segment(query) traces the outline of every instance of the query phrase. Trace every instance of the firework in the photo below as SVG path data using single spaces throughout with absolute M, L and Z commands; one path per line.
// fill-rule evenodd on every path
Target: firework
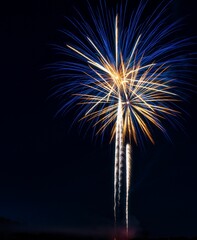
M 76 35 L 71 32 L 64 32 L 72 39 L 71 43 L 60 49 L 62 51 L 76 60 L 58 63 L 59 70 L 63 71 L 63 77 L 68 76 L 72 79 L 59 88 L 58 92 L 64 95 L 69 93 L 71 97 L 63 106 L 60 110 L 69 109 L 77 105 L 79 109 L 77 119 L 90 121 L 95 129 L 97 134 L 104 134 L 107 128 L 111 130 L 110 143 L 115 139 L 114 185 L 114 217 L 116 222 L 117 214 L 117 209 L 120 204 L 122 188 L 123 169 L 126 168 L 126 190 L 125 217 L 127 232 L 129 224 L 129 216 L 128 211 L 129 207 L 129 195 L 132 161 L 132 143 L 140 145 L 142 142 L 142 135 L 145 135 L 153 144 L 152 126 L 156 126 L 166 135 L 165 129 L 163 126 L 163 119 L 171 121 L 180 114 L 176 104 L 181 98 L 177 87 L 182 80 L 181 76 L 184 69 L 180 68 L 183 64 L 184 56 L 177 56 L 177 51 L 188 45 L 186 40 L 169 40 L 172 34 L 176 31 L 177 23 L 167 24 L 169 17 L 165 17 L 164 12 L 168 10 L 168 5 L 159 5 L 153 13 L 144 23 L 140 23 L 141 16 L 146 4 L 141 4 L 133 13 L 130 20 L 126 25 L 124 17 L 127 12 L 120 6 L 116 14 L 107 12 L 105 2 L 95 14 L 90 6 L 91 25 L 83 17 L 80 13 L 80 20 L 69 21 L 80 33 Z M 175 77 L 175 69 L 179 69 L 179 82 Z

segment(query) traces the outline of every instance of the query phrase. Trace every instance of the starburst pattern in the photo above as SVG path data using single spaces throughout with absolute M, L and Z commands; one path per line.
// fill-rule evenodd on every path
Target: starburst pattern
M 180 100 L 183 95 L 178 92 L 176 87 L 181 81 L 181 71 L 185 71 L 180 68 L 183 64 L 183 57 L 177 56 L 177 52 L 188 44 L 186 39 L 178 40 L 164 41 L 176 31 L 177 27 L 177 22 L 166 26 L 169 17 L 160 20 L 163 13 L 167 8 L 167 4 L 162 10 L 160 5 L 144 24 L 137 25 L 140 21 L 141 16 L 146 4 L 141 4 L 133 14 L 128 25 L 125 27 L 124 17 L 125 13 L 121 7 L 117 15 L 105 13 L 106 6 L 100 5 L 101 9 L 95 14 L 91 8 L 92 23 L 90 24 L 84 20 L 82 14 L 79 21 L 75 19 L 69 22 L 78 30 L 79 34 L 75 35 L 68 31 L 63 31 L 71 38 L 73 43 L 64 48 L 59 48 L 63 53 L 74 57 L 77 61 L 63 62 L 58 63 L 58 70 L 63 72 L 63 78 L 66 75 L 73 79 L 63 84 L 58 90 L 58 94 L 66 94 L 71 92 L 72 98 L 63 105 L 60 111 L 70 108 L 77 104 L 81 104 L 80 112 L 77 117 L 79 119 L 94 120 L 92 126 L 98 126 L 97 133 L 104 133 L 108 125 L 112 129 L 111 140 L 115 137 L 115 130 L 118 101 L 119 97 L 121 98 L 123 111 L 123 128 L 124 136 L 131 138 L 137 143 L 143 132 L 154 143 L 149 122 L 156 126 L 164 132 L 166 132 L 161 122 L 162 119 L 177 116 L 179 112 L 176 107 L 176 102 Z M 179 68 L 179 80 L 175 79 L 174 67 Z

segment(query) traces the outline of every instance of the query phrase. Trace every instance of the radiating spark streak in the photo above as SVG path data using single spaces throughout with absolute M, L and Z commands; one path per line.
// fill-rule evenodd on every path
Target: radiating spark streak
M 131 54 L 128 62 L 126 68 L 127 71 L 129 67 L 134 54 L 139 41 L 141 37 L 141 35 L 138 35 L 140 36 L 136 39 L 138 40 L 136 41 Z
M 162 98 L 158 98 L 154 97 L 155 99 L 150 100 L 146 100 L 146 102 L 156 102 L 160 101 L 165 102 L 179 102 L 181 101 L 177 99 L 173 99 L 167 98 L 169 99 L 165 98 L 167 99 L 163 98 L 162 100 Z
M 94 86 L 89 85 L 85 84 L 80 84 L 87 87 L 88 88 L 92 88 L 92 89 L 103 93 L 106 94 L 105 89 L 103 88 L 99 89 L 101 88 L 98 88 L 98 85 Z
M 102 126 L 103 127 L 99 127 L 101 128 L 97 131 L 96 135 L 97 134 L 101 133 L 99 132 L 104 132 L 104 131 L 109 124 L 113 122 L 116 118 L 116 115 L 114 115 L 109 119 L 107 119 L 109 120 L 105 122 Z
M 156 126 L 161 130 L 163 130 L 163 128 L 157 120 L 157 119 L 152 117 L 150 113 L 142 108 L 135 106 L 134 108 L 140 112 L 141 110 L 141 114 L 145 117 Z M 159 114 L 158 116 L 160 116 Z
M 114 85 L 113 85 L 110 90 L 108 95 L 107 102 L 109 102 L 109 99 L 114 88 Z
M 133 110 L 132 111 L 140 126 L 142 130 L 148 137 L 153 144 L 154 144 L 154 141 L 150 132 L 146 124 L 139 115 L 140 114 L 135 113 L 137 112 Z
M 88 57 L 84 54 L 75 48 L 69 45 L 66 46 L 83 57 L 88 60 L 88 64 L 89 62 L 92 66 L 93 65 L 107 73 L 110 74 L 110 72 L 108 70 L 98 63 L 94 61 L 90 58 Z
M 128 235 L 129 223 L 129 213 L 128 215 L 129 211 L 129 193 L 131 177 L 131 153 L 132 155 L 131 150 L 131 144 L 126 144 L 126 225 L 127 233 Z
M 173 96 L 177 96 L 178 95 L 171 92 L 163 90 L 157 89 L 152 87 L 140 86 L 141 89 L 145 89 L 149 91 L 155 90 L 154 91 L 156 92 L 154 93 L 159 92 L 166 94 L 173 95 Z M 135 91 L 131 92 L 134 93 L 134 92 Z
M 94 66 L 105 72 L 109 74 L 111 74 L 111 72 L 105 67 L 104 67 L 98 63 L 97 63 L 93 61 L 89 61 L 87 62 Z
M 115 22 L 115 51 L 116 65 L 116 71 L 118 68 L 118 15 L 116 15 Z
M 109 113 L 113 111 L 115 114 L 117 110 L 117 104 L 116 104 L 113 106 L 103 108 L 103 110 L 101 111 L 99 110 L 92 113 L 89 113 L 86 117 L 85 115 L 82 119 L 81 117 L 81 120 L 89 118 L 87 119 L 90 120 L 98 116 L 106 115 L 106 118 L 109 114 Z M 98 123 L 98 122 L 99 121 L 95 122 Z
M 146 102 L 141 96 L 133 91 L 133 94 L 138 98 L 149 108 L 154 112 L 154 110 L 151 106 L 151 105 Z
M 106 116 L 102 118 L 93 125 L 94 126 L 95 126 L 101 122 L 107 119 L 109 119 L 107 123 L 106 121 L 106 124 L 112 122 L 111 120 L 115 118 L 116 116 L 116 111 L 113 112 L 112 112 L 108 115 L 106 115 Z
M 116 84 L 113 84 L 113 86 L 110 86 L 107 82 L 107 86 L 102 83 L 101 84 L 100 82 L 98 86 L 107 91 L 106 98 L 107 98 L 107 102 L 108 102 L 111 95 L 113 92 L 113 98 L 116 98 L 118 100 L 117 92 L 115 91 L 114 86 Z M 96 81 L 97 83 L 97 80 Z
M 146 68 L 148 68 L 155 65 L 155 63 L 151 63 L 153 64 L 149 64 L 142 67 L 139 67 L 135 69 L 128 72 L 127 71 L 126 77 L 128 77 L 131 73 L 140 72 L 138 71 Z
M 98 73 L 95 69 L 91 68 L 100 78 L 100 80 L 101 78 L 104 82 L 104 84 L 102 84 L 102 86 L 106 87 L 104 86 L 106 85 L 103 85 L 106 84 L 109 88 L 108 98 L 108 100 L 112 92 L 116 92 L 114 90 L 114 85 L 116 84 L 111 85 L 104 79 L 106 78 L 103 78 L 101 74 Z M 96 82 L 100 82 L 98 80 L 94 78 Z
M 148 80 L 142 80 L 140 81 L 144 84 L 153 85 L 155 85 L 159 87 L 168 87 L 168 85 L 156 82 L 151 82 L 153 83 L 146 81 Z M 127 77 L 124 81 L 126 82 L 124 83 L 130 83 L 131 82 L 135 83 L 138 82 L 139 80 L 132 79 L 128 78 Z M 137 84 L 133 85 L 135 86 Z
M 120 57 L 121 59 L 122 75 L 123 73 L 122 81 L 122 85 L 123 89 L 126 99 L 128 99 L 126 88 L 125 83 L 124 85 L 125 81 L 125 70 L 123 58 L 121 53 Z
M 72 50 L 85 58 L 91 62 L 92 62 L 92 59 L 88 57 L 84 54 L 80 52 L 80 51 L 69 45 L 66 46 Z
M 99 54 L 106 64 L 110 67 L 112 67 L 110 65 L 103 55 L 96 46 L 90 38 L 87 38 L 88 40 L 93 46 Z
M 102 98 L 93 105 L 93 107 L 92 107 L 87 111 L 85 115 L 88 115 L 95 107 L 96 109 L 96 106 L 100 104 L 106 97 L 105 95 L 103 98 Z

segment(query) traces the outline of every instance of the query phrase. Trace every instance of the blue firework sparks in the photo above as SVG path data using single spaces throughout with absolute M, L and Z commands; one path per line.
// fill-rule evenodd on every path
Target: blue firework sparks
M 185 56 L 184 48 L 188 45 L 188 39 L 180 39 L 174 38 L 179 27 L 179 21 L 168 24 L 170 16 L 166 14 L 170 2 L 164 6 L 164 3 L 159 4 L 153 13 L 143 21 L 143 13 L 147 3 L 141 3 L 132 13 L 129 21 L 126 21 L 127 5 L 120 5 L 116 11 L 109 11 L 105 1 L 99 7 L 96 12 L 89 6 L 90 17 L 89 22 L 85 20 L 82 14 L 78 12 L 78 19 L 68 20 L 70 25 L 72 25 L 73 31 L 63 31 L 69 39 L 69 45 L 57 48 L 66 56 L 68 60 L 57 63 L 58 77 L 63 77 L 66 81 L 58 86 L 57 95 L 70 96 L 70 100 L 65 102 L 61 107 L 60 112 L 70 110 L 77 106 L 79 111 L 76 115 L 76 119 L 85 119 L 91 122 L 90 126 L 94 126 L 98 127 L 96 131 L 104 134 L 106 128 L 111 128 L 111 140 L 115 135 L 115 130 L 118 101 L 118 95 L 120 94 L 123 106 L 124 128 L 124 134 L 134 139 L 135 142 L 142 142 L 142 135 L 145 134 L 153 142 L 151 131 L 151 125 L 155 125 L 159 128 L 166 134 L 165 129 L 162 124 L 163 117 L 173 123 L 173 119 L 180 114 L 176 103 L 182 99 L 185 94 L 182 94 L 179 86 L 184 84 L 184 75 L 187 63 Z

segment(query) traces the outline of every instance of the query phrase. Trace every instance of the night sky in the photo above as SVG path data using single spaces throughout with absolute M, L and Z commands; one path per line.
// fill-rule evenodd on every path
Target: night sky
M 90 132 L 84 137 L 85 130 L 80 131 L 78 125 L 71 126 L 75 112 L 54 117 L 59 107 L 59 99 L 50 97 L 55 81 L 49 77 L 53 74 L 50 70 L 46 70 L 46 65 L 58 61 L 58 56 L 51 44 L 63 45 L 66 41 L 65 36 L 59 30 L 67 27 L 65 16 L 75 16 L 74 6 L 84 11 L 86 5 L 85 1 L 75 0 L 53 1 L 41 0 L 33 1 L 1 1 L 0 6 L 0 74 L 1 120 L 0 129 L 0 217 L 14 220 L 20 223 L 24 228 L 72 231 L 98 231 L 98 229 L 107 229 L 113 226 L 113 145 L 108 144 L 108 140 L 93 139 Z M 178 131 L 169 126 L 169 132 L 172 142 L 165 139 L 162 134 L 155 131 L 156 145 L 146 142 L 144 150 L 134 146 L 134 161 L 133 186 L 130 204 L 130 218 L 134 227 L 146 232 L 152 236 L 197 236 L 197 187 L 197 163 L 196 154 L 197 144 L 196 109 L 197 103 L 195 94 L 191 93 L 184 107 L 188 113 L 183 121 L 184 129 Z M 186 36 L 197 36 L 196 20 L 196 0 L 175 0 L 171 5 L 171 11 L 174 18 L 187 17 L 184 21 L 184 32 Z M 88 1 L 95 7 L 98 1 Z M 158 1 L 149 0 L 153 5 Z M 194 52 L 194 47 L 190 47 L 190 51 Z M 190 75 L 194 79 L 196 74 L 194 73 Z M 116 3 L 112 0 L 108 3 Z

